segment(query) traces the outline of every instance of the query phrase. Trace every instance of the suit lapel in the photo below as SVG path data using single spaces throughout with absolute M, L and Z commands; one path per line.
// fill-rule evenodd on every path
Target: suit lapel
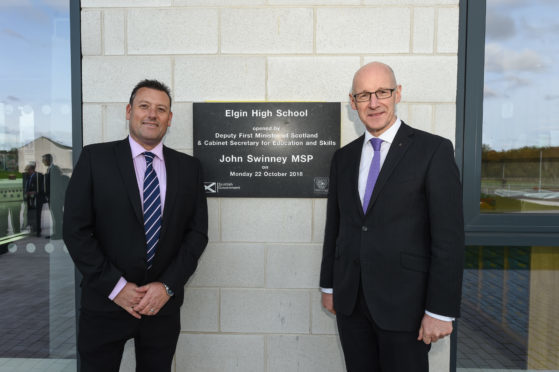
M 132 156 L 130 145 L 128 139 L 125 139 L 117 144 L 115 149 L 117 162 L 118 167 L 124 184 L 126 189 L 126 192 L 138 221 L 143 225 L 143 216 L 140 196 L 137 183 Z
M 166 222 L 167 221 L 176 201 L 176 195 L 178 191 L 179 169 L 179 165 L 177 157 L 165 146 L 163 148 L 163 153 L 165 164 L 167 179 L 166 188 L 165 203 L 163 211 L 161 232 L 161 236 L 164 236 L 168 225 Z
M 404 155 L 413 141 L 412 137 L 413 135 L 413 129 L 407 125 L 403 121 L 396 135 L 381 169 L 372 194 L 367 211 L 369 212 L 393 171 L 396 169 L 397 165 Z
M 350 190 L 353 190 L 352 194 L 353 198 L 353 202 L 362 217 L 364 216 L 363 208 L 359 193 L 359 169 L 360 165 L 361 155 L 363 148 L 364 135 L 361 135 L 358 140 L 354 142 L 355 145 L 350 156 L 353 161 L 351 165 L 351 171 L 352 177 L 350 177 Z

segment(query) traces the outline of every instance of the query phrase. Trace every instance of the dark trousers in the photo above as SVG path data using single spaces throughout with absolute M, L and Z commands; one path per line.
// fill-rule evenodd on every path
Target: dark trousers
M 371 316 L 364 298 L 362 287 L 360 286 L 357 302 L 351 315 L 344 315 L 339 313 L 336 315 L 339 333 L 345 360 L 347 372 L 429 372 L 428 353 L 430 346 L 425 344 L 421 341 L 417 341 L 419 326 L 416 332 L 394 332 L 380 329 Z
M 52 220 L 52 234 L 51 239 L 62 239 L 62 229 L 63 209 L 63 205 L 59 203 L 53 203 L 49 202 L 49 209 L 51 214 Z
M 34 205 L 30 206 L 28 203 L 27 215 L 28 223 L 31 229 L 31 233 L 37 236 L 40 236 L 42 231 L 41 226 L 41 218 L 43 203 L 38 200 Z
M 180 330 L 180 314 L 177 310 L 175 314 L 160 316 L 143 316 L 138 320 L 123 310 L 116 312 L 95 312 L 82 309 L 80 313 L 78 336 L 78 349 L 80 360 L 80 372 L 119 372 L 124 346 L 127 340 L 134 339 L 136 360 L 136 372 L 170 372 Z

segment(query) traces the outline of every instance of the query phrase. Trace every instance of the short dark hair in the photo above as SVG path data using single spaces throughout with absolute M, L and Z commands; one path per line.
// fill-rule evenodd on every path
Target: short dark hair
M 144 79 L 137 84 L 133 89 L 129 100 L 129 104 L 132 105 L 137 92 L 141 88 L 148 88 L 157 90 L 162 91 L 166 93 L 169 99 L 169 107 L 171 107 L 171 95 L 169 87 L 163 83 L 157 80 Z
M 42 154 L 42 158 L 43 158 L 49 162 L 52 162 L 53 161 L 53 157 L 52 154 L 48 153 L 43 155 Z

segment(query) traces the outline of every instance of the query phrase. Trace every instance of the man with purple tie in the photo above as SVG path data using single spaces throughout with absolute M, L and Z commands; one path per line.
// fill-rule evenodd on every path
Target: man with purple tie
M 452 333 L 452 322 L 459 314 L 463 265 L 464 238 L 460 179 L 454 156 L 452 144 L 449 140 L 409 127 L 396 116 L 396 104 L 400 102 L 402 89 L 397 83 L 393 70 L 383 63 L 373 62 L 360 68 L 354 75 L 350 100 L 365 128 L 365 134 L 336 152 L 332 160 L 320 281 L 323 307 L 335 314 L 347 369 L 352 372 L 428 372 L 428 353 L 430 344 Z
M 162 142 L 172 118 L 170 90 L 167 86 L 155 80 L 143 80 L 133 89 L 126 111 L 130 136 L 124 140 L 87 146 L 83 148 L 67 189 L 64 211 L 63 238 L 78 270 L 83 275 L 78 335 L 78 348 L 81 371 L 119 371 L 124 345 L 127 340 L 134 339 L 137 371 L 170 371 L 180 329 L 180 307 L 183 302 L 185 284 L 194 271 L 207 243 L 207 208 L 201 166 L 198 160 L 164 146 Z

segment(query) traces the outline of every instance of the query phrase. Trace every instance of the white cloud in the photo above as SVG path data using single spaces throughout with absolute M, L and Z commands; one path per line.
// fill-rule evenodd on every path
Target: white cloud
M 496 72 L 525 71 L 539 72 L 545 70 L 550 64 L 549 58 L 541 55 L 537 52 L 530 49 L 526 49 L 519 51 L 508 49 L 497 43 L 487 43 L 485 49 L 485 67 L 486 71 Z
M 544 97 L 544 99 L 548 101 L 555 100 L 559 100 L 559 94 L 546 94 Z
M 499 94 L 492 88 L 485 84 L 484 87 L 484 98 L 492 98 L 499 97 Z
M 487 10 L 486 31 L 486 36 L 488 39 L 503 40 L 511 38 L 516 35 L 516 31 L 515 22 L 512 17 L 507 15 L 503 15 L 500 11 L 491 8 Z

